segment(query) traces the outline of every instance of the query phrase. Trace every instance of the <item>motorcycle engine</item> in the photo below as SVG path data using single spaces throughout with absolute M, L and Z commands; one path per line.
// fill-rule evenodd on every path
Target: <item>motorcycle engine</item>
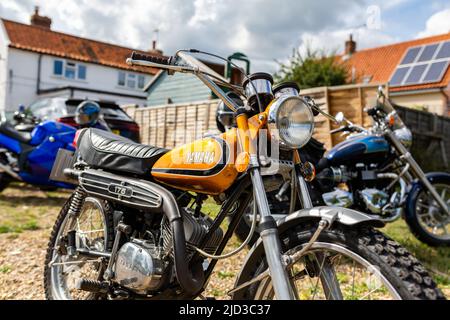
M 388 204 L 390 196 L 385 192 L 378 189 L 374 189 L 368 188 L 360 191 L 359 190 L 359 194 L 363 201 L 368 211 L 375 214 L 379 214 L 382 213 L 382 210 L 385 205 Z
M 195 251 L 194 246 L 198 246 L 212 224 L 213 223 L 212 219 L 205 215 L 201 214 L 197 218 L 192 210 L 184 207 L 181 211 L 183 219 L 188 254 L 191 256 Z M 173 253 L 172 246 L 172 231 L 168 220 L 164 220 L 162 233 L 163 241 L 163 251 Z M 210 238 L 204 249 L 204 251 L 210 254 L 213 254 L 219 245 L 223 237 L 223 233 L 221 228 L 218 228 Z
M 135 241 L 125 243 L 118 252 L 115 267 L 115 281 L 122 286 L 140 294 L 144 294 L 150 291 L 155 291 L 162 287 L 162 285 L 167 281 L 163 281 L 168 262 L 162 260 L 157 248 L 150 242 L 138 240 L 133 240 Z
M 174 273 L 173 266 L 173 257 L 172 234 L 171 227 L 166 218 L 162 223 L 161 237 L 163 241 L 146 240 L 134 239 L 124 244 L 120 249 L 117 254 L 114 273 L 116 282 L 122 286 L 138 294 L 147 294 L 164 289 L 170 282 Z M 183 218 L 188 254 L 190 259 L 195 251 L 192 247 L 198 246 L 212 224 L 212 220 L 205 215 L 194 216 L 192 210 L 185 208 L 180 210 Z M 218 228 L 213 234 L 205 247 L 205 251 L 211 254 L 215 252 L 223 237 L 222 229 Z

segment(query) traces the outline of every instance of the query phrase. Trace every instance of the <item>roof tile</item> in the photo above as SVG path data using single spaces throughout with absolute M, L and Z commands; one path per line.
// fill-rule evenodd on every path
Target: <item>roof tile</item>
M 450 33 L 440 35 L 419 39 L 384 46 L 380 47 L 362 50 L 356 52 L 345 61 L 351 71 L 354 66 L 357 80 L 360 83 L 365 76 L 371 76 L 370 83 L 387 83 L 390 79 L 400 61 L 409 47 L 443 41 L 450 40 Z M 399 91 L 405 91 L 418 90 L 447 87 L 450 82 L 450 69 L 449 67 L 440 82 L 416 85 L 391 87 L 390 90 L 394 92 Z M 342 59 L 343 55 L 338 57 Z
M 4 19 L 1 19 L 4 25 L 10 41 L 10 47 L 60 57 L 117 68 L 145 73 L 156 74 L 159 70 L 152 68 L 132 67 L 126 64 L 126 58 L 130 56 L 133 50 L 142 53 L 148 54 L 150 53 L 99 41 L 79 37 L 47 29 L 37 26 L 28 25 Z

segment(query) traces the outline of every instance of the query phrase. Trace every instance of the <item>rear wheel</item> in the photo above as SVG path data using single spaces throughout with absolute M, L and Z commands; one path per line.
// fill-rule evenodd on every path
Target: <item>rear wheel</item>
M 77 284 L 80 279 L 86 279 L 95 281 L 102 280 L 103 272 L 107 262 L 100 259 L 89 258 L 78 255 L 69 256 L 67 249 L 67 240 L 68 232 L 72 230 L 76 230 L 76 239 L 78 248 L 88 249 L 103 252 L 108 252 L 111 250 L 114 236 L 113 229 L 112 213 L 107 203 L 91 197 L 86 198 L 78 215 L 71 217 L 69 213 L 70 204 L 73 198 L 73 195 L 65 204 L 58 217 L 53 229 L 48 247 L 45 261 L 44 276 L 44 285 L 46 298 L 50 300 L 86 300 L 99 299 L 104 297 L 85 291 L 81 291 L 76 288 Z
M 371 228 L 353 229 L 339 226 L 335 229 L 323 231 L 319 238 L 309 250 L 304 253 L 298 261 L 289 268 L 290 279 L 297 298 L 310 300 L 323 299 L 333 300 L 400 299 L 444 299 L 443 295 L 425 269 L 416 259 L 397 243 Z M 308 241 L 316 229 L 316 225 L 302 225 L 281 236 L 284 251 L 290 254 L 300 251 Z M 274 299 L 274 293 L 270 277 L 248 287 L 240 299 L 254 299 L 259 300 Z M 260 257 L 251 276 L 253 278 L 265 270 L 267 266 L 264 257 Z

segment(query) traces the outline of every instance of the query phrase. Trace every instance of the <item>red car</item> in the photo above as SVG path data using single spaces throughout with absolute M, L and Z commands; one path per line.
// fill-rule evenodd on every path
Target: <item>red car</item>
M 42 120 L 54 120 L 77 128 L 78 126 L 74 118 L 75 111 L 78 105 L 85 100 L 79 99 L 56 98 L 45 98 L 37 101 L 29 106 L 28 111 L 34 116 Z M 120 108 L 116 103 L 103 101 L 95 101 L 101 106 L 101 115 L 113 133 L 126 137 L 136 142 L 140 142 L 139 126 L 133 119 L 129 117 L 127 113 Z

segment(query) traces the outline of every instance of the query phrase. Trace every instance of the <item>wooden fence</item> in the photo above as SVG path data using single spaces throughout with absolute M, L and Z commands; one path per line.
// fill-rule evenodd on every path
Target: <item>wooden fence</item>
M 413 143 L 411 151 L 414 157 L 419 163 L 424 171 L 428 172 L 435 171 L 445 171 L 449 172 L 450 166 L 450 118 L 423 111 L 416 110 L 400 106 L 396 106 L 397 112 L 408 127 L 412 130 L 413 136 Z
M 200 138 L 206 133 L 218 133 L 215 117 L 217 107 L 219 100 L 211 100 L 202 102 L 176 105 L 177 104 L 153 107 L 137 108 L 133 106 L 129 106 L 122 108 L 140 125 L 141 142 L 145 144 L 153 145 L 170 149 L 175 147 Z
M 183 144 L 194 139 L 201 138 L 204 133 L 217 133 L 215 116 L 218 100 L 209 100 L 211 101 L 177 105 L 169 105 L 154 107 L 136 108 L 132 106 L 124 108 L 128 113 L 140 126 L 142 143 L 168 148 L 172 148 Z M 300 94 L 311 96 L 322 110 L 334 115 L 338 112 L 342 111 L 348 119 L 357 124 L 370 125 L 369 119 L 363 110 L 375 98 L 378 85 L 351 85 L 347 86 L 325 87 L 303 90 Z M 340 135 L 330 136 L 330 130 L 337 127 L 321 114 L 315 118 L 315 128 L 314 137 L 325 144 L 328 149 L 341 140 Z

